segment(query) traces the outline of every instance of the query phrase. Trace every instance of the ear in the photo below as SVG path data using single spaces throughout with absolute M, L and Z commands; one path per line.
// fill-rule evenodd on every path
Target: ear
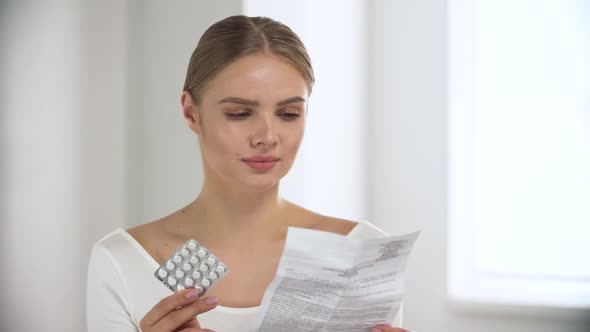
M 183 111 L 183 115 L 190 129 L 198 135 L 200 135 L 201 131 L 201 123 L 199 114 L 196 106 L 193 102 L 191 94 L 187 91 L 184 91 L 181 97 L 181 103 Z

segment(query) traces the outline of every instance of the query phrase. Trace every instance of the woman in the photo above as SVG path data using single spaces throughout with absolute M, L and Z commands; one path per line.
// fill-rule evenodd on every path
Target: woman
M 89 331 L 191 331 L 248 331 L 267 287 L 274 277 L 289 226 L 302 227 L 362 238 L 384 236 L 384 232 L 366 222 L 360 223 L 321 215 L 305 209 L 279 197 L 279 183 L 292 166 L 304 134 L 308 99 L 315 81 L 308 53 L 300 39 L 285 25 L 267 18 L 234 16 L 216 23 L 205 32 L 191 58 L 181 100 L 183 115 L 189 127 L 198 137 L 204 167 L 204 181 L 200 194 L 192 203 L 164 218 L 126 230 L 119 229 L 109 234 L 95 244 L 89 264 L 87 310 Z M 177 248 L 189 238 L 195 238 L 228 265 L 232 270 L 201 298 L 191 288 L 173 294 L 153 276 L 153 272 Z M 405 330 L 379 325 L 378 329 L 385 332 Z

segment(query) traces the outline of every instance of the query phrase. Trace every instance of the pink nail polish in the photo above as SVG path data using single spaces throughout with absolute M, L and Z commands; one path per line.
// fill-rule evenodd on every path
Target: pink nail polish
M 194 289 L 190 289 L 186 294 L 186 297 L 189 298 L 196 298 L 199 294 L 199 292 L 198 291 Z
M 212 305 L 217 304 L 217 298 L 215 297 L 210 297 L 206 299 L 206 303 L 209 305 Z

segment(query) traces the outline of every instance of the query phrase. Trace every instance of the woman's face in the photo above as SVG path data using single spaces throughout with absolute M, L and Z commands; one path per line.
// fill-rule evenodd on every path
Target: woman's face
M 195 113 L 187 112 L 188 105 L 185 99 L 190 99 L 186 93 L 183 99 L 184 112 L 191 128 L 199 137 L 206 178 L 214 177 L 214 181 L 221 180 L 224 185 L 238 185 L 259 191 L 270 189 L 276 185 L 292 166 L 304 134 L 307 102 L 309 91 L 303 78 L 294 67 L 277 56 L 268 54 L 259 54 L 245 57 L 229 64 L 210 81 L 202 93 L 200 104 L 194 107 Z

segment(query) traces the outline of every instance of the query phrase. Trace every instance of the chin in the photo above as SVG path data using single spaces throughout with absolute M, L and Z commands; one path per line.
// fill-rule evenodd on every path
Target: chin
M 273 179 L 273 181 L 261 181 L 250 183 L 243 183 L 248 189 L 254 191 L 259 192 L 263 192 L 272 189 L 277 186 L 278 186 L 279 182 L 278 181 Z
M 274 188 L 278 186 L 281 178 L 275 174 L 265 174 L 261 176 L 254 176 L 250 174 L 244 177 L 239 179 L 235 179 L 238 184 L 243 188 L 248 191 L 263 192 Z

